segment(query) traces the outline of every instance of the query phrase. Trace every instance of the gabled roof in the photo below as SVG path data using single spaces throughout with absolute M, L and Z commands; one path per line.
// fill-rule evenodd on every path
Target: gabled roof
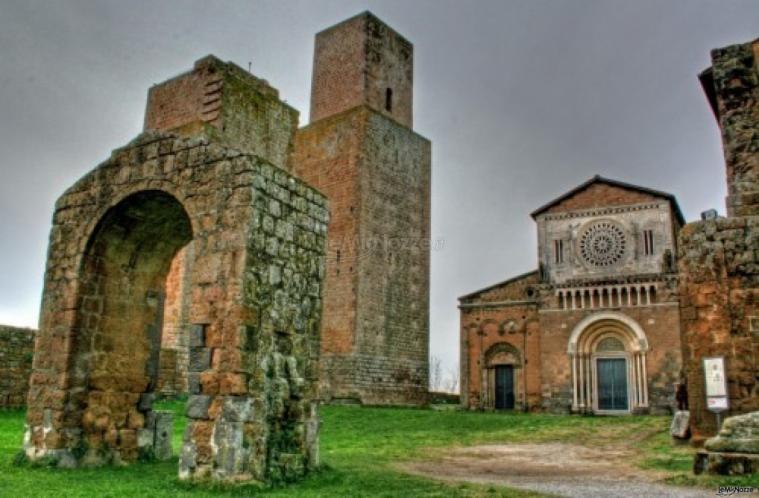
M 557 204 L 579 193 L 592 185 L 599 183 L 644 193 L 669 201 L 678 220 L 681 225 L 685 225 L 685 220 L 675 197 L 673 194 L 619 181 L 610 179 L 595 175 L 595 176 L 578 186 L 537 209 L 531 213 L 532 218 L 535 218 Z
M 534 275 L 538 273 L 538 270 L 532 270 L 534 271 L 527 272 L 503 281 L 493 284 L 489 286 L 467 294 L 459 297 L 458 300 L 461 301 L 468 299 L 477 295 L 494 289 L 526 278 Z

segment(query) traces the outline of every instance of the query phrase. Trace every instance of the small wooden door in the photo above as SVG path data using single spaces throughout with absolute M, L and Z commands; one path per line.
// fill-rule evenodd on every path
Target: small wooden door
M 602 359 L 600 357 L 597 361 L 597 368 L 598 410 L 628 410 L 628 391 L 626 369 L 626 360 L 623 358 L 610 358 Z
M 514 383 L 513 366 L 509 365 L 504 366 L 496 366 L 495 371 L 495 409 L 513 409 L 515 404 L 514 389 Z

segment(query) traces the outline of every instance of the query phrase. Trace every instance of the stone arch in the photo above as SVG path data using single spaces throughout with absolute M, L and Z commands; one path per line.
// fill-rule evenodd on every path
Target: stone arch
M 513 391 L 512 390 L 516 402 L 523 394 L 521 391 L 524 374 L 522 355 L 516 347 L 508 342 L 502 341 L 491 345 L 482 355 L 482 362 L 480 374 L 480 385 L 481 391 L 480 406 L 484 409 L 493 409 L 497 408 L 496 403 L 496 371 L 500 368 L 506 368 L 511 371 Z
M 648 408 L 648 386 L 646 362 L 646 355 L 648 344 L 644 330 L 634 319 L 621 313 L 608 311 L 597 313 L 586 317 L 577 324 L 573 330 L 568 343 L 568 353 L 572 370 L 573 411 L 586 412 L 634 412 Z M 622 390 L 625 395 L 622 403 L 606 405 L 601 387 L 610 377 L 604 374 L 604 368 L 615 361 L 622 370 L 614 377 L 627 388 Z M 613 344 L 613 347 L 598 347 L 605 344 Z
M 202 476 L 264 480 L 296 478 L 318 463 L 317 367 L 327 210 L 325 198 L 302 182 L 258 158 L 203 140 L 151 132 L 141 135 L 71 187 L 57 201 L 51 230 L 40 323 L 29 390 L 24 450 L 30 460 L 50 459 L 62 466 L 128 463 L 151 451 L 159 435 L 151 394 L 155 387 L 156 343 L 160 336 L 160 291 L 176 253 L 191 242 L 194 253 L 188 271 L 189 335 L 188 430 L 179 464 L 179 478 Z
M 574 354 L 582 351 L 589 352 L 589 348 L 597 338 L 597 334 L 606 330 L 615 330 L 624 337 L 633 351 L 640 351 L 644 352 L 648 350 L 648 342 L 643 328 L 632 318 L 622 313 L 609 311 L 597 313 L 587 316 L 574 327 L 568 342 L 568 354 Z
M 65 417 L 82 428 L 94 448 L 102 444 L 118 445 L 108 441 L 114 431 L 136 431 L 144 428 L 146 419 L 152 416 L 146 401 L 156 389 L 159 367 L 165 281 L 172 261 L 177 252 L 192 240 L 193 233 L 189 216 L 177 199 L 163 191 L 151 190 L 131 194 L 106 211 L 91 233 L 81 259 L 74 343 L 69 372 L 70 390 L 77 393 L 66 406 Z M 137 457 L 138 445 L 119 445 L 119 458 L 129 461 Z
M 484 354 L 485 368 L 491 368 L 499 364 L 509 364 L 520 368 L 522 364 L 521 355 L 518 349 L 509 343 L 505 342 L 500 342 L 490 346 Z

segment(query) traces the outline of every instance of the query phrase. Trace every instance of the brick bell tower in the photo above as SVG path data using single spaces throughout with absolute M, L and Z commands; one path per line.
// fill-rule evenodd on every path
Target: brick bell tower
M 368 404 L 418 405 L 427 402 L 429 333 L 430 142 L 412 130 L 413 44 L 367 11 L 316 34 L 309 124 L 297 132 L 291 166 L 294 174 L 328 195 L 332 219 L 328 229 L 328 252 L 324 292 L 321 357 L 321 396 L 328 401 L 352 400 Z

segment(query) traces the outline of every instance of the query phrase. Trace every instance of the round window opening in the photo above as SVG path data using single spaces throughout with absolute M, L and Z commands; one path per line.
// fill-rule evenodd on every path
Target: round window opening
M 611 266 L 616 264 L 622 260 L 625 254 L 626 246 L 626 236 L 623 229 L 610 221 L 601 221 L 593 224 L 586 228 L 579 237 L 579 251 L 584 261 L 593 267 L 602 268 Z

